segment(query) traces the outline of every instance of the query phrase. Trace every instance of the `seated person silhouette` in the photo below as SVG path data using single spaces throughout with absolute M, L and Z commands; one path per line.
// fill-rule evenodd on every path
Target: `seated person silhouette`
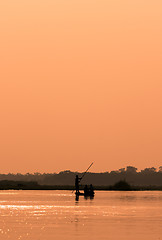
M 89 193 L 90 195 L 94 195 L 94 189 L 92 184 L 91 184 L 89 189 Z
M 84 190 L 84 195 L 88 195 L 89 194 L 89 190 L 87 185 L 85 185 Z

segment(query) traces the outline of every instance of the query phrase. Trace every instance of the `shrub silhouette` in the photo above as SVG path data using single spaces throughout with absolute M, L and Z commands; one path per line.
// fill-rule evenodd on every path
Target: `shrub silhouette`
M 122 180 L 118 182 L 112 187 L 116 190 L 120 190 L 127 191 L 131 190 L 131 187 L 126 181 Z

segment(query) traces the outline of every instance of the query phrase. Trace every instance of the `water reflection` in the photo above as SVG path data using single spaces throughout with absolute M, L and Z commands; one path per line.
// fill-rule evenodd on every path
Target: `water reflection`
M 85 199 L 86 200 L 90 199 L 91 200 L 95 199 L 94 198 L 94 194 L 93 196 L 82 196 L 76 195 L 75 197 L 75 201 L 78 202 L 80 197 Z
M 86 238 L 96 240 L 101 238 L 113 240 L 122 239 L 126 240 L 145 239 L 149 240 L 156 239 L 162 234 L 161 226 L 162 208 L 162 192 L 96 192 L 95 199 L 85 198 L 82 195 L 77 201 L 74 195 L 67 191 L 18 191 L 13 195 L 6 191 L 5 194 L 1 194 L 0 209 L 0 239 L 5 240 L 9 239 L 16 240 L 21 236 L 21 239 L 47 240 L 60 239 L 70 239 L 70 240 Z

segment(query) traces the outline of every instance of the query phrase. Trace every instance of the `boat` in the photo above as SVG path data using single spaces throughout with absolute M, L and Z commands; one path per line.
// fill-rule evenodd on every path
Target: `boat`
M 76 192 L 75 195 L 78 196 L 90 197 L 94 197 L 95 193 L 94 192 L 90 193 L 78 192 Z
M 91 183 L 89 188 L 87 185 L 85 185 L 84 190 L 84 192 L 80 192 L 79 189 L 79 185 L 81 181 L 88 171 L 93 164 L 93 161 L 91 164 L 87 169 L 82 176 L 83 177 L 78 177 L 80 176 L 76 175 L 75 180 L 75 194 L 77 199 L 79 199 L 79 196 L 84 196 L 86 198 L 91 197 L 89 198 L 93 198 L 95 194 L 94 191 L 92 184 Z

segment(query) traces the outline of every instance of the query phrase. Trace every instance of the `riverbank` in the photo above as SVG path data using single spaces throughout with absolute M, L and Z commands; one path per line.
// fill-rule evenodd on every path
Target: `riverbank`
M 1 181 L 0 182 L 0 190 L 72 190 L 70 191 L 75 190 L 75 187 L 74 186 L 66 185 L 41 185 L 36 182 L 15 181 L 13 181 L 3 180 Z M 162 186 L 132 186 L 123 181 L 120 181 L 114 185 L 106 186 L 94 186 L 94 190 L 109 191 L 158 191 L 162 191 Z M 80 185 L 80 190 L 82 190 L 84 189 L 84 185 Z

